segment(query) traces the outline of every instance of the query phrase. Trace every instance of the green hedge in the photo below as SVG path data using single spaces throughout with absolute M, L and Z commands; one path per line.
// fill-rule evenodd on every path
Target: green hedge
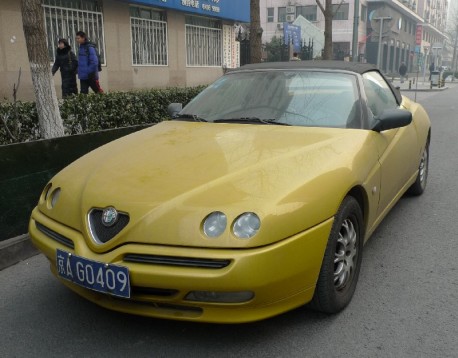
M 458 72 L 454 72 L 449 70 L 448 71 L 444 71 L 442 75 L 442 78 L 446 79 L 446 78 L 450 76 L 455 76 L 453 77 L 458 78 Z
M 69 135 L 142 124 L 157 123 L 168 118 L 167 108 L 168 104 L 175 102 L 186 104 L 206 87 L 203 86 L 188 88 L 173 88 L 126 92 L 112 92 L 101 95 L 79 95 L 60 102 L 60 110 L 66 132 Z M 9 144 L 15 142 L 24 142 L 41 139 L 38 124 L 38 118 L 35 103 L 29 102 L 17 102 L 15 111 L 13 103 L 0 103 L 0 118 L 5 118 L 9 128 L 17 140 L 13 141 L 7 134 L 4 126 L 0 121 L 0 145 Z M 14 120 L 16 111 L 18 122 Z

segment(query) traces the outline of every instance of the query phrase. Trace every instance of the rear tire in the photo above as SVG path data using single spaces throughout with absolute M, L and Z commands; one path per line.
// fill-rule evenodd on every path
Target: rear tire
M 429 168 L 429 141 L 425 146 L 420 162 L 419 166 L 418 173 L 416 180 L 412 185 L 407 191 L 408 196 L 409 195 L 417 196 L 422 195 L 426 187 Z
M 310 307 L 315 310 L 327 313 L 337 313 L 346 307 L 351 300 L 355 290 L 362 260 L 363 236 L 363 220 L 362 211 L 360 206 L 356 199 L 351 196 L 347 196 L 343 201 L 335 217 L 325 252 L 314 295 L 310 304 Z

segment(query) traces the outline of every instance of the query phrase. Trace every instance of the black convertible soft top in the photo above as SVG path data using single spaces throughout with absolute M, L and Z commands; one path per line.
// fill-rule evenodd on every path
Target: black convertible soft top
M 309 69 L 321 69 L 340 70 L 349 71 L 361 74 L 373 70 L 377 70 L 376 66 L 369 64 L 353 62 L 343 61 L 315 60 L 309 61 L 300 61 L 278 62 L 268 62 L 253 64 L 245 65 L 235 70 L 277 69 L 296 69 L 300 68 Z
M 306 69 L 321 69 L 341 71 L 347 71 L 356 73 L 360 75 L 370 71 L 377 71 L 386 81 L 400 105 L 402 101 L 402 97 L 399 89 L 395 88 L 391 82 L 383 75 L 375 65 L 363 63 L 344 61 L 318 60 L 309 60 L 307 61 L 272 62 L 252 64 L 245 65 L 233 70 L 229 70 L 232 72 L 258 70 L 266 70 L 273 69 L 271 70 Z

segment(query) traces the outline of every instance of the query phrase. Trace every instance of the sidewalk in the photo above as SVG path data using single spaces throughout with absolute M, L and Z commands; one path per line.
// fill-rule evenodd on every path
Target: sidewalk
M 399 77 L 393 79 L 388 77 L 388 79 L 392 82 L 395 87 L 399 87 L 402 92 L 434 92 L 446 90 L 452 86 L 458 85 L 458 80 L 453 82 L 447 81 L 445 82 L 443 87 L 436 86 L 432 86 L 427 76 L 424 82 L 424 77 L 419 75 L 417 80 L 416 74 L 409 74 L 407 81 L 405 78 L 402 84 Z

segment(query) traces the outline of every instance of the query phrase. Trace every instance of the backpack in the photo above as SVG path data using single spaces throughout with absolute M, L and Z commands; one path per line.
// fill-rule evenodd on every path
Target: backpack
M 88 49 L 87 48 L 88 63 L 89 61 L 89 47 L 90 47 L 94 48 L 98 61 L 98 71 L 100 72 L 102 71 L 101 58 L 100 54 L 96 45 L 97 44 L 91 43 L 93 42 L 89 42 L 87 43 Z

